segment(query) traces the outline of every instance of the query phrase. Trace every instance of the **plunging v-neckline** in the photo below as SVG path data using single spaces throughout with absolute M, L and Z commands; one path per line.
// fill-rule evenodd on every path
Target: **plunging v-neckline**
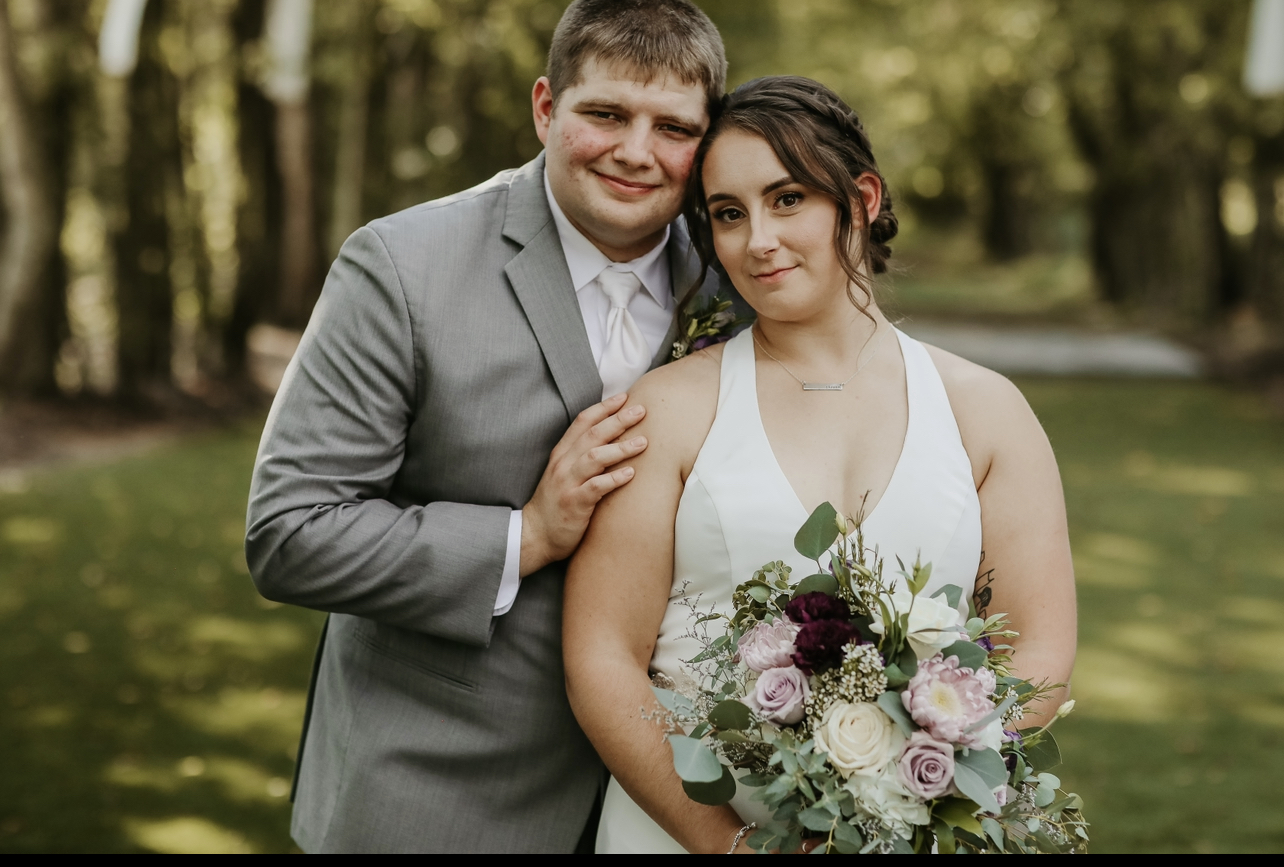
M 902 333 L 895 328 L 899 350 L 902 356 L 907 405 L 907 420 L 905 432 L 893 471 L 872 510 L 864 513 L 861 526 L 867 526 L 884 502 L 896 483 L 901 472 L 910 438 L 911 426 L 914 422 L 913 399 L 908 359 L 902 342 Z M 759 396 L 757 390 L 756 347 L 750 341 L 748 371 L 751 378 L 754 411 L 763 444 L 779 479 L 791 495 L 804 520 L 813 510 L 807 508 L 798 495 L 797 491 L 780 464 L 763 423 Z

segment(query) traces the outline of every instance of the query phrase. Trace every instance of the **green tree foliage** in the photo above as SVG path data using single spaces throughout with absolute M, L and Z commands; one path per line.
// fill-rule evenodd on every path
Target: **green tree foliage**
M 49 169 L 48 196 L 61 241 L 39 276 L 23 329 L 24 388 L 145 397 L 170 388 L 210 396 L 241 377 L 247 331 L 256 321 L 301 327 L 330 262 L 349 233 L 374 217 L 467 187 L 538 154 L 528 99 L 566 0 L 314 0 L 306 99 L 287 105 L 264 89 L 273 62 L 264 22 L 273 0 L 148 1 L 136 69 L 115 79 L 100 71 L 95 52 L 106 0 L 8 0 L 16 66 Z M 1269 323 L 1284 316 L 1284 100 L 1249 100 L 1239 84 L 1248 4 L 1161 0 L 1138 7 L 1098 0 L 704 0 L 726 41 L 733 85 L 759 75 L 796 72 L 830 84 L 855 107 L 869 130 L 908 237 L 924 224 L 975 235 L 995 260 L 1086 245 L 1105 296 L 1132 314 L 1176 328 L 1206 326 L 1227 310 L 1249 304 Z

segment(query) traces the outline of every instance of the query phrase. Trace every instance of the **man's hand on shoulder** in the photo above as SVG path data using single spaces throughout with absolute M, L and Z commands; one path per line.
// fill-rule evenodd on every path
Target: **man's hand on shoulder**
M 641 453 L 648 446 L 645 437 L 624 438 L 625 434 L 645 417 L 645 408 L 639 405 L 625 407 L 627 394 L 618 394 L 581 412 L 553 450 L 548 464 L 532 498 L 522 510 L 520 573 L 523 578 L 550 563 L 569 557 L 582 539 L 597 503 L 607 494 L 631 480 L 634 472 L 632 467 L 610 468 Z

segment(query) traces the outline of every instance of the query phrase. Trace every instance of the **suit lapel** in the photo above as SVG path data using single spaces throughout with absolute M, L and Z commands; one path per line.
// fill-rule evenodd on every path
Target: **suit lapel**
M 503 235 L 523 246 L 504 269 L 535 337 L 571 420 L 585 408 L 601 400 L 602 383 L 597 371 L 569 271 L 543 187 L 544 159 L 542 155 L 518 171 L 511 184 Z

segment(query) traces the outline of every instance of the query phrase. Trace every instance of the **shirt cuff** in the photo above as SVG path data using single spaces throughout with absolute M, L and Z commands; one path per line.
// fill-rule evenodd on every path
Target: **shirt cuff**
M 512 607 L 520 586 L 520 560 L 522 525 L 522 510 L 512 510 L 510 517 L 505 560 L 500 584 L 493 611 L 494 617 L 506 614 Z

